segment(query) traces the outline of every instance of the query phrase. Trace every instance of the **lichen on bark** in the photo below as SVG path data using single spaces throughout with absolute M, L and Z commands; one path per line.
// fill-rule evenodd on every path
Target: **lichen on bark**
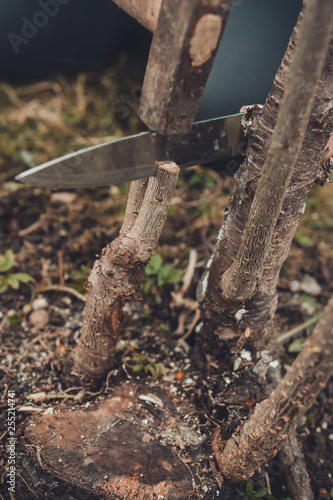
M 202 352 L 207 354 L 215 352 L 217 357 L 225 357 L 226 361 L 231 348 L 235 346 L 246 331 L 246 347 L 254 353 L 274 346 L 275 341 L 274 316 L 277 304 L 277 281 L 283 263 L 287 257 L 294 234 L 305 207 L 306 199 L 311 187 L 315 181 L 324 184 L 332 168 L 332 163 L 321 164 L 325 147 L 333 127 L 333 108 L 332 104 L 333 86 L 333 51 L 332 42 L 329 48 L 316 92 L 308 124 L 302 145 L 271 239 L 271 243 L 261 263 L 261 275 L 250 298 L 225 297 L 223 291 L 223 276 L 233 264 L 242 245 L 242 241 L 252 204 L 266 158 L 268 147 L 271 141 L 292 58 L 298 38 L 302 18 L 301 14 L 292 36 L 268 97 L 262 111 L 257 107 L 250 109 L 245 119 L 244 125 L 247 131 L 249 144 L 246 158 L 235 175 L 234 191 L 230 201 L 230 209 L 219 236 L 217 247 L 206 278 L 207 288 L 201 305 L 204 321 L 198 340 Z M 226 341 L 229 331 L 234 331 L 234 339 Z M 254 259 L 259 256 L 253 255 Z

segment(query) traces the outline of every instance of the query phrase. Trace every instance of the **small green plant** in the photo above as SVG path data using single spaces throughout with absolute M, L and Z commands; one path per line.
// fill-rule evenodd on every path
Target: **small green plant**
M 83 294 L 87 293 L 86 292 L 84 285 L 88 278 L 90 273 L 90 269 L 86 266 L 85 265 L 81 265 L 79 270 L 74 270 L 71 276 L 73 278 L 68 282 L 68 286 L 69 286 L 75 289 L 79 292 Z
M 217 183 L 216 179 L 206 171 L 202 170 L 191 173 L 191 175 L 189 179 L 189 184 L 194 187 L 211 189 L 215 188 L 215 187 Z
M 268 488 L 264 488 L 257 492 L 254 491 L 252 486 L 250 482 L 246 481 L 242 481 L 240 484 L 235 486 L 235 489 L 239 496 L 244 498 L 244 500 L 253 500 L 259 498 L 267 498 L 266 496 L 268 492 Z
M 299 246 L 304 247 L 309 247 L 313 245 L 313 242 L 311 238 L 305 234 L 297 230 L 294 236 L 294 240 Z
M 9 248 L 4 255 L 0 255 L 0 293 L 3 293 L 7 291 L 9 287 L 10 287 L 16 290 L 18 289 L 22 283 L 27 283 L 34 280 L 31 276 L 25 273 L 9 273 L 10 269 L 14 266 L 15 262 L 15 257 L 13 252 Z
M 135 373 L 141 372 L 148 375 L 152 375 L 154 377 L 159 377 L 165 373 L 165 367 L 161 363 L 157 363 L 145 354 L 135 353 L 134 352 L 131 362 L 127 362 L 126 365 L 132 369 Z
M 300 353 L 306 340 L 305 338 L 299 338 L 294 340 L 293 340 L 289 346 L 288 347 L 288 352 L 291 353 Z
M 257 492 L 253 491 L 253 487 L 249 481 L 244 481 L 234 486 L 235 490 L 242 499 L 247 500 L 254 500 L 260 498 L 267 500 L 278 500 L 274 496 L 268 493 L 268 488 L 266 487 Z M 284 497 L 279 500 L 293 500 L 289 497 Z
M 143 290 L 147 295 L 155 284 L 158 288 L 162 288 L 165 284 L 175 284 L 179 282 L 182 275 L 182 271 L 174 269 L 170 263 L 163 263 L 163 259 L 160 254 L 156 253 L 152 257 L 149 263 L 145 268 L 145 272 L 148 277 L 145 282 Z
M 23 317 L 17 314 L 12 314 L 14 315 L 7 316 L 7 319 L 9 323 L 9 326 L 13 326 L 17 324 L 21 324 Z

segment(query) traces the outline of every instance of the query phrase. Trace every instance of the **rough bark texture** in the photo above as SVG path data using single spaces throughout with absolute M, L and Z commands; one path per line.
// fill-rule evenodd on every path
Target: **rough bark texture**
M 176 446 L 193 446 L 193 440 L 199 448 L 204 446 L 205 439 L 195 433 L 188 422 L 182 420 L 184 402 L 168 389 L 160 386 L 129 384 L 125 383 L 116 388 L 113 395 L 103 399 L 89 409 L 83 409 L 73 412 L 71 408 L 49 414 L 31 417 L 24 427 L 21 443 L 27 456 L 20 468 L 26 482 L 33 490 L 38 492 L 38 498 L 64 499 L 75 498 L 144 500 L 160 499 L 177 500 L 196 498 L 195 491 L 200 488 L 200 481 L 190 458 L 183 459 L 181 450 Z M 17 496 L 17 500 L 28 498 L 26 494 Z
M 229 13 L 231 0 L 181 0 L 164 0 L 161 7 L 157 26 L 155 30 L 145 74 L 138 114 L 149 128 L 163 134 L 171 134 L 184 133 L 190 131 L 210 72 Z
M 153 32 L 156 27 L 161 6 L 163 0 L 113 0 L 114 4 L 115 3 L 126 12 L 137 20 L 141 24 L 149 30 Z
M 318 394 L 325 386 L 333 372 L 333 296 L 325 309 L 321 319 L 304 345 L 303 349 L 276 389 L 272 392 L 271 396 L 257 405 L 253 413 L 243 426 L 234 433 L 224 447 L 219 430 L 214 434 L 212 445 L 214 453 L 220 469 L 228 480 L 234 483 L 251 477 L 257 468 L 271 459 L 279 450 L 287 439 L 295 429 L 300 419 L 313 404 Z
M 282 461 L 284 466 L 284 474 L 286 478 L 289 490 L 292 496 L 293 500 L 315 500 L 311 489 L 310 480 L 305 466 L 303 453 L 300 449 L 295 435 L 292 434 L 286 441 L 279 452 L 279 457 Z
M 249 137 L 249 146 L 246 159 L 239 169 L 235 177 L 235 186 L 231 201 L 230 210 L 219 235 L 217 249 L 213 258 L 207 265 L 207 273 L 202 282 L 199 299 L 203 300 L 202 308 L 204 319 L 204 324 L 199 335 L 199 346 L 208 357 L 211 352 L 221 357 L 233 347 L 239 350 L 245 346 L 255 353 L 274 345 L 274 315 L 277 303 L 276 286 L 281 267 L 286 258 L 300 218 L 304 210 L 307 194 L 315 181 L 323 185 L 326 181 L 333 165 L 328 162 L 322 165 L 323 152 L 333 127 L 333 108 L 332 104 L 333 86 L 333 47 L 331 43 L 318 86 L 308 125 L 300 152 L 279 216 L 272 238 L 272 243 L 265 258 L 262 275 L 256 286 L 254 295 L 248 300 L 228 301 L 222 296 L 221 281 L 223 274 L 232 264 L 240 248 L 250 209 L 262 171 L 275 124 L 301 22 L 301 18 L 293 33 L 284 58 L 274 81 L 272 89 L 262 111 L 257 108 L 250 110 L 244 121 Z M 230 332 L 234 333 L 231 341 Z
M 153 253 L 164 224 L 178 177 L 178 172 L 172 172 L 160 167 L 155 177 L 149 179 L 146 191 L 145 186 L 147 181 L 136 181 L 132 185 L 124 222 L 119 237 L 104 249 L 100 258 L 96 260 L 86 286 L 88 291 L 84 315 L 84 322 L 79 343 L 71 355 L 68 370 L 81 377 L 86 382 L 100 381 L 110 370 L 114 360 L 115 348 L 121 328 L 122 308 L 126 300 L 134 296 L 137 290 L 141 287 L 144 275 L 144 268 Z
M 244 231 L 240 249 L 232 264 L 223 275 L 221 286 L 224 297 L 229 300 L 244 301 L 251 297 L 262 274 L 264 261 L 270 248 L 273 234 L 282 205 L 301 146 L 309 118 L 314 97 L 324 61 L 331 32 L 333 15 L 331 5 L 326 2 L 318 0 L 309 3 L 305 13 L 285 88 L 271 142 L 253 200 L 247 224 Z

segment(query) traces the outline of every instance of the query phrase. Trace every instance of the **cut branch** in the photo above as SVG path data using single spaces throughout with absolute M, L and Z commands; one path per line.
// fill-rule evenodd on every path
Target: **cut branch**
M 263 272 L 265 260 L 271 245 L 273 234 L 283 202 L 302 143 L 308 122 L 315 93 L 318 83 L 332 30 L 333 18 L 333 11 L 331 5 L 325 0 L 313 0 L 306 4 L 303 21 L 285 89 L 271 143 L 253 201 L 248 220 L 243 236 L 240 249 L 233 263 L 222 276 L 222 293 L 227 300 L 236 301 L 245 301 L 251 297 Z
M 192 126 L 223 32 L 225 28 L 230 9 L 231 0 L 169 0 L 163 0 L 160 11 L 157 25 L 152 42 L 144 79 L 138 114 L 150 129 L 163 134 L 172 134 L 189 132 Z
M 149 179 L 147 187 L 145 192 L 145 181 L 137 181 L 132 184 L 124 222 L 120 236 L 103 250 L 101 258 L 96 260 L 87 284 L 87 298 L 84 314 L 84 322 L 80 339 L 78 345 L 71 354 L 67 370 L 83 378 L 83 382 L 96 382 L 102 379 L 110 370 L 113 364 L 115 355 L 115 348 L 122 325 L 122 308 L 126 300 L 134 296 L 141 287 L 144 275 L 144 268 L 154 251 L 165 221 L 178 177 L 178 166 L 176 172 L 162 166 L 157 171 L 156 176 Z
M 136 220 L 143 202 L 145 195 L 148 183 L 148 179 L 143 179 L 131 182 L 130 189 L 127 202 L 125 214 L 122 226 L 120 230 L 119 236 L 122 237 L 126 235 L 132 228 Z
M 311 335 L 305 343 L 302 351 L 298 356 L 289 370 L 270 397 L 257 405 L 253 413 L 243 426 L 236 431 L 223 448 L 222 439 L 219 430 L 214 435 L 212 445 L 215 457 L 224 476 L 233 483 L 251 477 L 259 466 L 269 461 L 279 450 L 295 429 L 300 419 L 312 405 L 320 391 L 322 391 L 333 372 L 333 296 L 325 309 L 322 317 Z
M 156 27 L 161 6 L 163 0 L 114 0 L 112 1 L 134 18 L 141 24 L 150 31 L 154 32 Z

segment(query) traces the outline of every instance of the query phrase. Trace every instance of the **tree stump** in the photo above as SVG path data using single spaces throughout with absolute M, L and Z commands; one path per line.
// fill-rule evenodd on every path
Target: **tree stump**
M 205 492 L 209 492 L 211 498 L 219 488 L 211 473 L 210 485 L 203 488 L 202 478 L 198 479 L 198 457 L 208 457 L 210 453 L 206 443 L 206 437 L 193 428 L 193 417 L 183 420 L 184 412 L 189 413 L 189 405 L 165 388 L 125 383 L 115 389 L 114 393 L 89 408 L 73 408 L 53 411 L 29 418 L 21 430 L 22 436 L 21 443 L 25 452 L 21 469 L 23 478 L 30 486 L 31 498 L 33 492 L 42 498 L 67 500 L 79 498 L 102 499 L 171 500 L 195 498 L 205 498 Z M 21 498 L 28 498 L 26 491 Z

